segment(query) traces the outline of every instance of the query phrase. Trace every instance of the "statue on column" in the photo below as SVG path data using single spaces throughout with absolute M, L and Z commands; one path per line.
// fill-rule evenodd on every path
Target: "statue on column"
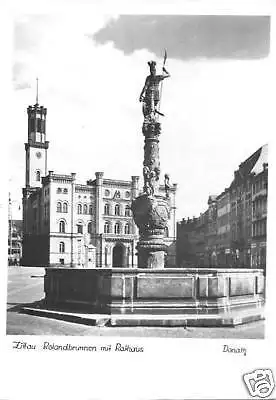
M 163 115 L 158 109 L 159 104 L 161 95 L 160 94 L 160 90 L 159 86 L 162 81 L 167 78 L 171 76 L 165 68 L 166 54 L 165 54 L 163 66 L 163 75 L 156 75 L 156 62 L 152 61 L 148 62 L 150 69 L 150 75 L 147 76 L 144 86 L 140 95 L 139 101 L 143 103 L 143 113 L 145 122 L 156 122 L 156 114 Z
M 170 188 L 171 188 L 169 179 L 170 179 L 168 174 L 165 174 L 164 179 L 165 193 L 167 198 L 169 199 L 170 195 Z
M 145 165 L 143 168 L 144 186 L 144 193 L 145 193 L 149 196 L 154 196 L 152 195 L 156 194 L 156 186 L 158 186 L 158 184 L 160 171 L 156 166 L 154 169 L 150 169 L 149 167 Z

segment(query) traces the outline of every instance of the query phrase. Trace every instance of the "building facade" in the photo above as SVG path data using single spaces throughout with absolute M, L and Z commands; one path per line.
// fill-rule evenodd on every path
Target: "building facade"
M 267 146 L 263 146 L 259 159 L 252 171 L 253 176 L 252 183 L 252 229 L 251 252 L 251 264 L 253 268 L 259 266 L 265 270 L 266 268 L 266 254 L 267 232 L 267 207 L 268 185 L 268 163 Z
M 266 238 L 268 171 L 268 146 L 264 145 L 243 162 L 234 173 L 234 178 L 229 187 L 217 196 L 210 196 L 208 200 L 208 209 L 198 218 L 193 218 L 192 225 L 190 219 L 181 221 L 178 225 L 177 247 L 178 251 L 177 256 L 178 264 L 182 265 L 191 260 L 198 265 L 199 261 L 197 249 L 193 244 L 198 235 L 198 225 L 202 215 L 206 215 L 204 233 L 200 240 L 204 249 L 204 265 L 210 267 L 240 267 L 265 268 L 266 262 Z M 189 251 L 180 250 L 185 246 Z
M 8 226 L 9 231 L 8 240 L 8 264 L 11 265 L 20 265 L 22 256 L 22 220 L 14 220 L 10 218 L 9 217 Z
M 138 230 L 132 217 L 131 202 L 139 195 L 139 176 L 132 176 L 130 181 L 106 179 L 103 172 L 95 172 L 95 178 L 88 180 L 85 184 L 77 183 L 76 173 L 66 174 L 57 174 L 47 169 L 47 151 L 50 143 L 46 139 L 46 121 L 47 109 L 36 104 L 28 108 L 28 141 L 25 145 L 26 159 L 26 179 L 23 191 L 23 265 L 36 266 L 56 266 L 92 268 L 97 267 L 137 267 L 136 247 L 138 239 Z M 175 262 L 175 247 L 176 233 L 175 204 L 176 184 L 170 188 L 171 200 L 171 217 L 165 239 L 168 247 L 167 266 Z M 160 186 L 160 192 L 165 194 L 165 186 Z
M 217 236 L 216 240 L 217 248 L 217 261 L 218 265 L 227 266 L 231 266 L 232 264 L 231 234 L 231 208 L 230 193 L 228 188 L 217 197 Z

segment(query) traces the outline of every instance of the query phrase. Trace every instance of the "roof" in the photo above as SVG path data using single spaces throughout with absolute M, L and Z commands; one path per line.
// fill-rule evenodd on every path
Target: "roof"
M 268 146 L 267 144 L 263 146 L 262 146 L 260 154 L 258 159 L 256 163 L 252 169 L 251 172 L 255 174 L 258 174 L 264 170 L 264 164 L 268 164 Z
M 263 172 L 263 164 L 268 162 L 267 161 L 268 145 L 266 144 L 260 148 L 248 158 L 243 162 L 239 165 L 239 169 L 235 171 L 235 175 L 234 179 L 231 184 L 230 187 L 234 184 L 247 176 L 251 173 L 259 174 L 262 170 Z

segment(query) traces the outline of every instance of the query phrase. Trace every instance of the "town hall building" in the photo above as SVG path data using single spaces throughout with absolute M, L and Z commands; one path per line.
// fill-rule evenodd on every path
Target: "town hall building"
M 26 166 L 25 186 L 23 190 L 23 249 L 22 264 L 28 266 L 50 266 L 90 268 L 101 267 L 137 267 L 136 247 L 138 240 L 138 230 L 132 217 L 131 203 L 140 193 L 138 176 L 132 176 L 130 181 L 106 179 L 103 172 L 95 172 L 95 178 L 89 180 L 84 184 L 77 183 L 76 174 L 56 174 L 47 167 L 47 152 L 49 148 L 49 143 L 46 139 L 46 123 L 47 109 L 37 103 L 28 107 L 28 140 L 25 144 Z M 166 266 L 175 266 L 175 246 L 176 234 L 175 197 L 177 185 L 173 184 L 170 189 L 171 207 L 171 215 L 165 239 L 168 249 Z M 159 191 L 165 193 L 165 187 L 161 185 Z

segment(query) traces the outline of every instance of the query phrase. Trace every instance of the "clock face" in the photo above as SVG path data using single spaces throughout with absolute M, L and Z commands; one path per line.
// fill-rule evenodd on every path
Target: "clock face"
M 42 155 L 41 152 L 37 151 L 39 152 L 36 152 L 36 156 L 37 158 L 41 158 Z

